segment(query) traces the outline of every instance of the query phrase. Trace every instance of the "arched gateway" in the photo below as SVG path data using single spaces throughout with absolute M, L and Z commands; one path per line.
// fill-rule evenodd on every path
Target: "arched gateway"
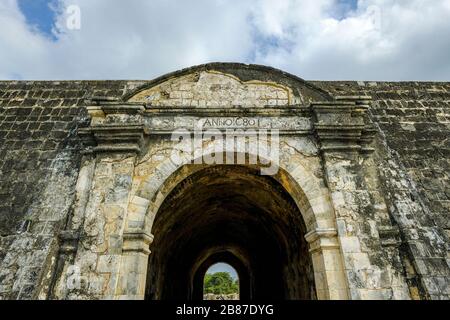
M 375 133 L 366 114 L 371 98 L 366 96 L 335 97 L 292 75 L 268 67 L 234 64 L 210 64 L 187 69 L 161 77 L 134 90 L 119 100 L 92 99 L 87 107 L 91 119 L 90 126 L 79 131 L 86 137 L 86 151 L 78 179 L 76 206 L 61 248 L 67 249 L 60 259 L 53 295 L 62 298 L 163 299 L 201 299 L 204 272 L 215 262 L 226 262 L 238 270 L 241 299 L 352 299 L 376 297 L 388 286 L 396 295 L 408 295 L 404 279 L 392 272 L 382 286 L 373 283 L 374 279 L 383 279 L 385 270 L 372 262 L 364 248 L 364 235 L 351 228 L 364 215 L 371 186 L 365 184 L 362 163 L 371 161 L 371 144 Z M 75 245 L 69 230 L 82 229 L 80 239 Z M 398 257 L 397 247 L 393 246 L 390 252 Z

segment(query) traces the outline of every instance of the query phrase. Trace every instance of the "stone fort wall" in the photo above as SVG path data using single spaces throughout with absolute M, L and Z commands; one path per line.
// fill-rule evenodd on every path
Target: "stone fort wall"
M 52 268 L 58 248 L 58 236 L 63 229 L 72 210 L 81 157 L 81 144 L 76 132 L 79 126 L 86 126 L 89 121 L 84 107 L 86 99 L 94 96 L 120 98 L 146 82 L 142 81 L 63 81 L 55 82 L 33 81 L 1 81 L 0 86 L 0 299 L 25 299 L 46 298 L 52 279 Z M 376 139 L 375 172 L 367 172 L 379 176 L 381 184 L 373 187 L 373 193 L 386 200 L 392 223 L 408 227 L 400 230 L 400 241 L 410 243 L 404 250 L 403 259 L 399 268 L 403 268 L 409 283 L 412 298 L 450 298 L 448 257 L 442 256 L 441 252 L 448 252 L 450 225 L 450 185 L 449 181 L 450 153 L 449 135 L 450 113 L 450 83 L 403 83 L 311 82 L 334 96 L 370 95 L 374 99 L 369 114 L 379 133 Z M 395 236 L 390 235 L 391 230 L 385 231 L 386 246 Z M 438 235 L 429 234 L 429 227 L 436 227 L 442 233 Z M 428 286 L 425 293 L 418 283 L 425 279 Z M 375 211 L 377 201 L 373 199 L 372 203 Z M 411 256 L 420 258 L 412 261 Z

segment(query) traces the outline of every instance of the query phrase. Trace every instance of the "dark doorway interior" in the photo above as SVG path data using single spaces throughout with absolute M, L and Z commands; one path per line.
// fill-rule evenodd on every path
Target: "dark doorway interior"
M 268 298 L 277 299 L 314 299 L 315 295 L 312 264 L 304 238 L 305 229 L 301 214 L 290 196 L 276 180 L 267 176 L 261 176 L 255 167 L 223 165 L 207 167 L 184 180 L 168 195 L 156 216 L 153 227 L 154 241 L 150 248 L 152 252 L 149 259 L 146 295 L 147 299 L 176 299 L 201 300 L 203 292 L 203 277 L 209 266 L 220 261 L 228 263 L 237 270 L 240 280 L 240 299 L 251 300 Z

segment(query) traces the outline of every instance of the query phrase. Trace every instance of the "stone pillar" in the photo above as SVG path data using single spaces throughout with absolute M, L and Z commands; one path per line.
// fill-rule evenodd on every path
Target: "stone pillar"
M 80 238 L 80 234 L 84 219 L 86 207 L 89 199 L 89 195 L 92 185 L 92 179 L 95 168 L 95 160 L 91 154 L 85 154 L 82 158 L 76 186 L 75 200 L 73 208 L 68 217 L 66 224 L 65 229 L 60 232 L 58 239 L 59 244 L 58 249 L 57 258 L 54 262 L 51 278 L 51 282 L 48 289 L 45 293 L 45 297 L 43 291 L 39 298 L 46 299 L 62 299 L 67 297 L 67 276 L 71 271 L 76 255 Z
M 147 273 L 147 268 L 150 251 L 149 247 L 153 239 L 153 235 L 151 235 L 149 230 L 146 230 L 146 215 L 148 208 L 149 200 L 136 196 L 131 199 L 128 208 L 128 213 L 123 236 L 123 245 L 119 279 L 116 289 L 114 299 L 141 300 L 145 298 L 145 288 Z
M 373 263 L 370 258 L 367 243 L 372 231 L 367 229 L 367 217 L 372 206 L 371 201 L 371 196 L 366 185 L 361 167 L 365 157 L 369 157 L 373 149 L 370 147 L 375 131 L 367 121 L 366 113 L 368 106 L 365 102 L 370 100 L 370 97 L 339 98 L 332 102 L 316 103 L 311 106 L 315 118 L 314 129 L 320 144 L 321 153 L 327 185 L 330 191 L 336 217 L 336 226 L 339 245 L 344 260 L 343 265 L 349 290 L 349 298 L 354 299 L 392 299 L 391 276 L 389 271 Z M 325 261 L 325 271 L 327 268 L 327 261 Z
M 81 169 L 79 177 L 80 198 L 76 203 L 72 220 L 68 225 L 68 229 L 61 236 L 62 242 L 61 251 L 70 251 L 74 256 L 69 266 L 65 266 L 58 283 L 57 298 L 80 299 L 115 299 L 116 293 L 127 298 L 143 298 L 144 290 L 136 287 L 145 285 L 146 263 L 149 252 L 149 247 L 152 237 L 143 230 L 128 228 L 127 221 L 129 201 L 136 160 L 143 144 L 144 134 L 142 115 L 144 107 L 136 104 L 125 104 L 102 100 L 95 100 L 86 108 L 91 118 L 90 127 L 78 130 L 87 142 L 85 153 L 92 159 Z M 122 270 L 123 265 L 126 269 Z
M 309 250 L 311 254 L 314 268 L 314 274 L 317 296 L 318 300 L 348 300 L 348 287 L 343 268 L 341 255 L 339 251 L 339 242 L 337 237 L 337 233 L 335 229 L 316 229 L 306 234 L 305 238 L 309 245 Z
M 129 232 L 123 234 L 123 247 L 119 277 L 114 298 L 116 299 L 135 300 L 143 300 L 145 297 L 145 289 L 147 274 L 147 268 L 150 251 L 149 247 L 153 239 L 153 236 L 144 232 Z

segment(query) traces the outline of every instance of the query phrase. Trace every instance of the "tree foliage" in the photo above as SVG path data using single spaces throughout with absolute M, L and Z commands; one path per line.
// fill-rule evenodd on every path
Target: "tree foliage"
M 211 274 L 206 274 L 204 278 L 204 294 L 228 294 L 239 293 L 239 286 L 238 279 L 234 280 L 228 272 L 218 272 Z

